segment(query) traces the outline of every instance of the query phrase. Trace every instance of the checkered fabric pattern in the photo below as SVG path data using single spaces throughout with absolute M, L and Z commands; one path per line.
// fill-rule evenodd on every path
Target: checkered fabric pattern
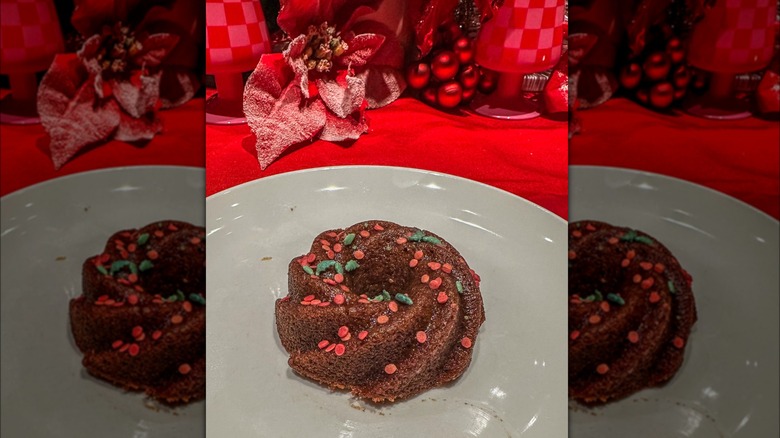
M 261 55 L 269 51 L 270 47 L 269 37 L 265 20 L 260 4 L 258 0 L 207 0 L 206 7 L 206 48 L 207 74 L 250 71 L 254 69 Z
M 695 29 L 689 56 L 692 64 L 708 70 L 736 73 L 742 73 L 758 70 L 766 66 L 772 58 L 775 36 L 775 26 L 777 6 L 777 0 L 721 0 L 716 3 L 714 7 L 705 17 Z
M 491 20 L 483 25 L 477 38 L 476 47 L 476 59 L 479 64 L 498 71 L 525 73 L 544 71 L 554 66 L 560 58 L 562 49 L 564 8 L 565 0 L 506 0 Z
M 55 8 L 51 0 L 0 0 L 0 71 L 4 74 L 42 71 L 48 69 L 55 54 L 64 51 L 64 46 L 61 32 Z

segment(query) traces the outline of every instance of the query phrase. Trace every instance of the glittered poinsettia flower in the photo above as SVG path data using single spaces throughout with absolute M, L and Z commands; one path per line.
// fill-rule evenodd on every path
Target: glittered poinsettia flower
M 38 109 L 42 124 L 50 136 L 50 152 L 54 165 L 58 169 L 85 147 L 112 139 L 129 142 L 150 140 L 163 129 L 157 114 L 161 107 L 187 101 L 196 90 L 194 83 L 174 73 L 180 85 L 171 101 L 163 99 L 160 92 L 164 74 L 163 63 L 182 39 L 176 34 L 150 31 L 154 26 L 137 26 L 138 17 L 156 16 L 140 9 L 144 6 L 158 7 L 139 0 L 134 1 L 98 2 L 91 0 L 77 1 L 72 20 L 74 26 L 84 37 L 84 43 L 77 53 L 58 55 L 42 80 L 38 91 Z
M 246 84 L 244 96 L 244 110 L 249 124 L 257 139 L 256 148 L 260 165 L 263 170 L 290 146 L 316 137 L 328 141 L 354 140 L 369 130 L 365 110 L 387 105 L 399 97 L 405 86 L 400 70 L 403 63 L 403 48 L 392 32 L 380 23 L 367 17 L 377 9 L 378 1 L 349 1 L 343 0 L 321 1 L 289 0 L 282 3 L 278 19 L 279 26 L 291 37 L 291 42 L 282 55 L 264 55 Z

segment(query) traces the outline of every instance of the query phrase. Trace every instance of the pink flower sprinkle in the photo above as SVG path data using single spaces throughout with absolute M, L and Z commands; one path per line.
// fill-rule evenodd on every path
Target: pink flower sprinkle
M 385 229 L 379 224 L 375 224 L 373 228 L 374 228 L 374 230 L 378 231 L 382 231 Z
M 390 375 L 394 374 L 397 370 L 397 366 L 394 364 L 390 363 L 385 366 L 384 370 L 386 374 Z
M 452 265 L 448 263 L 446 263 L 442 265 L 442 271 L 448 274 L 452 272 Z
M 342 356 L 345 352 L 345 348 L 344 344 L 338 343 L 335 348 L 335 352 L 336 356 Z
M 366 338 L 368 334 L 368 332 L 364 330 L 360 332 L 359 331 L 358 338 L 360 340 L 362 340 Z
M 416 334 L 416 339 L 420 344 L 425 343 L 427 339 L 427 334 L 423 331 L 418 331 Z
M 429 286 L 432 290 L 436 290 L 437 289 L 441 286 L 442 282 L 442 279 L 439 277 L 436 278 L 430 281 Z
M 333 247 L 333 251 L 336 253 L 340 253 L 342 249 L 342 245 L 340 243 L 336 243 Z
M 360 260 L 364 258 L 364 254 L 363 251 L 359 250 L 357 250 L 353 252 L 353 255 L 355 259 Z
M 319 349 L 323 349 L 327 347 L 330 343 L 328 340 L 323 340 L 318 343 L 318 347 Z
M 397 312 L 398 310 L 398 305 L 395 301 L 391 301 L 388 305 L 389 309 L 393 312 Z
M 359 233 L 363 238 L 367 238 L 371 235 L 370 234 L 368 231 L 364 230 Z
M 349 334 L 349 328 L 346 326 L 341 326 L 338 330 L 337 334 L 338 334 L 339 337 L 344 337 L 348 332 Z
M 435 271 L 441 268 L 441 264 L 437 262 L 429 262 L 427 265 L 430 269 Z
M 385 315 L 379 315 L 381 316 L 377 317 L 377 323 L 380 324 L 384 324 L 388 322 L 389 321 L 389 317 Z
M 421 276 L 421 283 L 428 283 L 428 282 L 430 279 L 429 275 L 425 274 Z
M 472 342 L 470 338 L 468 337 L 464 337 L 461 341 L 461 345 L 465 348 L 469 349 L 472 345 Z
M 334 279 L 336 283 L 341 283 L 344 281 L 344 277 L 342 274 L 338 273 L 337 272 L 334 276 Z
M 396 243 L 400 245 L 407 243 L 407 239 L 404 237 L 398 237 L 400 238 L 396 239 Z
M 423 251 L 419 250 L 417 250 L 414 255 L 414 258 L 418 260 L 422 259 L 424 255 Z
M 345 298 L 343 294 L 336 294 L 333 299 L 333 302 L 338 305 L 342 305 L 345 301 Z
M 416 267 L 418 265 L 419 261 L 418 259 L 411 259 L 409 263 L 409 266 L 412 268 Z
M 441 304 L 443 304 L 447 302 L 448 301 L 448 297 L 446 293 L 442 291 L 438 293 L 437 298 L 437 302 Z
M 112 343 L 112 347 L 113 349 L 117 349 L 121 347 L 123 345 L 123 341 L 121 340 L 117 340 Z
M 325 350 L 326 352 L 330 352 L 335 349 L 337 344 L 333 343 L 334 344 L 330 344 Z
M 640 262 L 639 264 L 642 269 L 644 270 L 648 270 L 652 269 L 653 265 L 652 263 L 648 262 Z
M 313 295 L 308 295 L 303 298 L 303 301 L 309 302 L 315 299 L 315 295 L 311 294 Z

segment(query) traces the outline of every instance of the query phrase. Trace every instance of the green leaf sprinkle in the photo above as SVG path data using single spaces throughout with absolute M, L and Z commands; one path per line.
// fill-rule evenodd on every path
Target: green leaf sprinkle
M 347 272 L 351 272 L 360 267 L 356 260 L 351 260 L 346 263 L 344 267 Z
M 389 301 L 388 302 L 392 300 L 391 294 L 388 291 L 384 290 L 383 289 L 382 295 L 385 301 Z
M 96 265 L 96 269 L 103 275 L 109 275 L 109 272 L 101 265 Z
M 144 272 L 154 267 L 153 263 L 149 260 L 145 259 L 138 265 L 139 271 Z
M 397 293 L 395 296 L 395 300 L 403 304 L 410 305 L 414 304 L 413 303 L 412 299 L 407 295 L 402 293 Z
M 610 293 L 608 294 L 607 295 L 607 300 L 619 305 L 625 305 L 625 302 L 623 298 L 616 294 Z
M 424 236 L 424 232 L 420 230 L 418 230 L 411 236 L 410 236 L 408 240 L 411 241 L 418 242 L 422 240 Z
M 138 267 L 134 262 L 130 262 L 128 266 L 132 274 L 138 274 Z
M 636 242 L 642 243 L 653 246 L 655 242 L 651 239 L 645 236 L 638 236 L 634 238 L 635 243 Z
M 310 275 L 314 275 L 314 270 L 310 267 L 307 265 L 302 265 L 302 268 L 304 272 Z
M 667 283 L 668 288 L 670 292 L 670 293 L 675 294 L 676 292 L 676 290 L 672 281 L 670 279 Z
M 335 266 L 335 271 L 339 274 L 344 274 L 344 268 L 342 264 L 338 262 L 336 262 L 334 266 Z
M 114 262 L 113 262 L 110 269 L 110 274 L 112 275 L 121 269 L 129 265 L 131 262 L 127 260 L 118 260 Z
M 583 299 L 582 300 L 586 302 L 593 302 L 595 299 L 595 295 L 592 294 Z
M 635 230 L 631 229 L 623 235 L 620 239 L 620 240 L 625 241 L 635 241 L 633 240 L 637 237 L 637 233 Z
M 462 283 L 458 280 L 455 284 L 457 289 L 457 292 L 460 294 L 464 293 L 463 292 L 463 287 Z
M 425 242 L 437 245 L 441 245 L 442 242 L 437 238 L 433 236 L 425 236 L 421 239 L 424 243 Z
M 198 304 L 205 305 L 206 301 L 204 297 L 199 294 L 197 294 L 193 293 L 189 295 L 189 300 Z
M 598 290 L 596 288 L 595 293 L 595 297 L 596 301 L 603 301 L 603 297 L 602 293 Z
M 177 289 L 177 296 L 180 302 L 181 301 L 185 301 L 186 299 L 184 293 L 180 290 Z
M 369 301 L 376 302 L 380 302 L 384 301 L 384 296 L 381 294 L 369 299 Z
M 324 260 L 319 263 L 316 268 L 316 274 L 314 275 L 320 275 L 322 272 L 335 265 L 336 262 L 333 260 Z
M 355 238 L 355 233 L 349 233 L 344 237 L 343 244 L 346 246 L 348 246 L 352 244 Z
M 144 233 L 138 236 L 137 243 L 140 247 L 140 245 L 145 245 L 148 241 L 150 236 L 148 233 Z

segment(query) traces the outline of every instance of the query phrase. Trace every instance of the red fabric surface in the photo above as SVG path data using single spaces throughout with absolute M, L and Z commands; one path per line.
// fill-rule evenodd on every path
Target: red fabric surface
M 204 98 L 196 98 L 177 108 L 161 111 L 160 115 L 163 125 L 163 132 L 144 145 L 140 146 L 118 141 L 112 141 L 81 152 L 59 170 L 55 170 L 48 154 L 48 138 L 42 125 L 0 125 L 0 160 L 2 171 L 0 179 L 0 196 L 34 184 L 62 176 L 86 171 L 111 167 L 145 165 L 173 165 L 205 167 L 204 142 Z
M 656 113 L 625 99 L 613 99 L 595 108 L 578 112 L 583 132 L 570 140 L 569 163 L 573 165 L 596 165 L 629 168 L 662 174 L 690 181 L 722 192 L 749 204 L 776 218 L 780 217 L 780 123 L 753 118 L 733 121 L 718 121 L 699 118 L 685 114 L 673 116 Z
M 242 183 L 271 175 L 308 168 L 344 165 L 383 165 L 415 168 L 451 174 L 488 184 L 520 196 L 549 210 L 565 219 L 568 213 L 567 122 L 543 118 L 521 121 L 503 121 L 469 114 L 459 115 L 442 112 L 412 98 L 404 97 L 383 108 L 368 111 L 370 131 L 351 144 L 338 144 L 319 140 L 305 145 L 292 147 L 264 171 L 260 170 L 255 151 L 255 138 L 247 125 L 206 125 L 207 196 Z

